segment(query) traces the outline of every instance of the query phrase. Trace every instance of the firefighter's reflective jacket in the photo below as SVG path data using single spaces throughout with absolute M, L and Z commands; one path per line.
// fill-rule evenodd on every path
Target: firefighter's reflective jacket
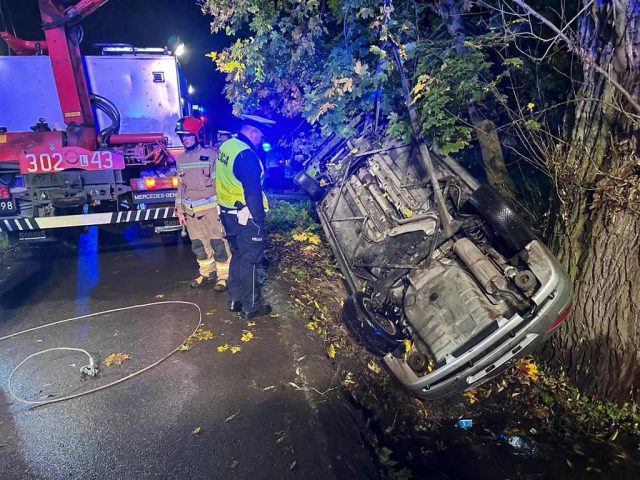
M 198 146 L 192 150 L 176 155 L 176 166 L 178 174 L 178 181 L 175 205 L 178 213 L 188 214 L 192 215 L 217 206 L 217 202 L 215 182 L 215 163 L 217 152 L 211 149 Z

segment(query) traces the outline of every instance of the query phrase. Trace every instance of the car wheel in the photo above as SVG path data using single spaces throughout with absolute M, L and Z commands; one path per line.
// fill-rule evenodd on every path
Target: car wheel
M 508 249 L 514 254 L 520 251 L 535 238 L 528 227 L 522 219 L 516 214 L 514 210 L 500 194 L 494 189 L 488 185 L 482 185 L 471 194 L 469 198 L 469 203 L 473 206 L 489 225 L 493 231 L 505 244 Z
M 300 171 L 294 178 L 294 183 L 300 187 L 314 202 L 320 201 L 324 195 L 324 190 L 316 180 L 303 171 Z
M 378 355 L 382 356 L 394 351 L 399 347 L 399 343 L 403 341 L 406 337 L 396 324 L 386 317 L 377 313 L 372 311 L 370 307 L 370 300 L 363 292 L 357 292 L 346 299 L 343 308 L 343 320 L 347 327 L 359 342 L 372 353 Z

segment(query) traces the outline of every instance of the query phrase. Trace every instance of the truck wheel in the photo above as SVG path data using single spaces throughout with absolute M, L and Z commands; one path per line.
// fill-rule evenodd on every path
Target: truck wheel
M 343 308 L 343 320 L 347 327 L 361 344 L 372 353 L 376 355 L 383 356 L 396 350 L 400 344 L 406 337 L 395 323 L 383 316 L 370 310 L 370 300 L 363 292 L 357 292 L 346 299 Z
M 519 252 L 529 243 L 536 238 L 535 237 L 523 220 L 516 214 L 514 210 L 500 194 L 489 185 L 482 185 L 471 194 L 469 198 L 469 202 L 490 226 L 494 234 L 498 236 L 505 244 L 512 254 Z

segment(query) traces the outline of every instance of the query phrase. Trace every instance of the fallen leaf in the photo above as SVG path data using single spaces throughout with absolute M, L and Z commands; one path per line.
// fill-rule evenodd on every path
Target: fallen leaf
M 352 372 L 348 372 L 342 382 L 343 385 L 346 386 L 351 385 L 356 383 L 354 379 L 354 376 Z
M 121 365 L 125 361 L 131 359 L 131 355 L 124 353 L 111 353 L 104 359 L 103 363 L 107 366 L 117 365 Z
M 233 345 L 229 347 L 229 349 L 233 355 L 234 354 L 240 352 L 242 349 L 242 347 L 237 345 Z
M 539 378 L 539 370 L 537 364 L 532 360 L 528 358 L 523 358 L 518 361 L 517 366 L 517 375 L 521 382 L 537 382 Z
M 327 353 L 329 357 L 329 358 L 334 359 L 336 355 L 336 348 L 333 343 L 331 343 L 328 348 Z
M 252 327 L 256 325 L 256 322 L 252 321 L 248 321 L 250 322 L 247 322 L 247 327 Z
M 214 339 L 214 335 L 212 331 L 203 328 L 204 325 L 202 325 L 184 342 L 177 348 L 181 351 L 189 351 L 197 341 L 202 341 Z
M 245 343 L 251 341 L 253 337 L 253 333 L 247 330 L 243 330 L 243 332 L 240 340 Z
M 297 461 L 293 461 L 295 462 L 292 462 L 289 468 L 289 470 L 293 470 L 296 466 L 297 465 Z
M 378 374 L 381 372 L 381 369 L 379 365 L 373 360 L 371 360 L 367 365 L 368 368 L 372 371 Z
M 217 351 L 220 352 L 224 352 L 230 349 L 229 345 L 226 343 L 223 344 L 218 346 L 217 347 Z
M 192 434 L 196 435 L 200 433 L 201 431 L 201 427 L 196 427 L 192 432 Z
M 162 299 L 164 298 L 164 294 L 158 294 L 154 297 L 157 299 Z
M 235 459 L 234 459 L 229 462 L 228 467 L 230 469 L 235 469 L 239 464 L 240 463 L 239 460 Z
M 210 330 L 206 330 L 201 327 L 196 330 L 196 332 L 189 338 L 191 338 L 197 341 L 200 341 L 213 339 L 214 336 L 212 331 Z
M 477 393 L 475 389 L 471 389 L 471 390 L 466 391 L 462 394 L 467 400 L 469 404 L 473 404 L 477 402 L 478 400 L 476 394 Z
M 239 411 L 226 418 L 224 422 L 227 423 L 229 422 L 239 415 L 240 411 Z

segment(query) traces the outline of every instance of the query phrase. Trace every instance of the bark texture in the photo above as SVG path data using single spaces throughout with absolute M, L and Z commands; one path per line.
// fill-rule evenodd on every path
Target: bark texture
M 622 401 L 638 397 L 640 381 L 640 159 L 638 155 L 639 137 L 638 119 L 624 113 L 625 101 L 607 78 L 597 72 L 589 61 L 584 61 L 582 85 L 579 91 L 575 110 L 567 120 L 571 130 L 568 143 L 559 147 L 549 165 L 558 182 L 558 204 L 554 235 L 554 246 L 574 282 L 574 313 L 554 337 L 554 353 L 564 363 L 570 376 L 587 391 L 599 397 Z M 640 0 L 604 1 L 593 4 L 580 21 L 580 46 L 593 55 L 593 60 L 637 99 L 640 95 Z

